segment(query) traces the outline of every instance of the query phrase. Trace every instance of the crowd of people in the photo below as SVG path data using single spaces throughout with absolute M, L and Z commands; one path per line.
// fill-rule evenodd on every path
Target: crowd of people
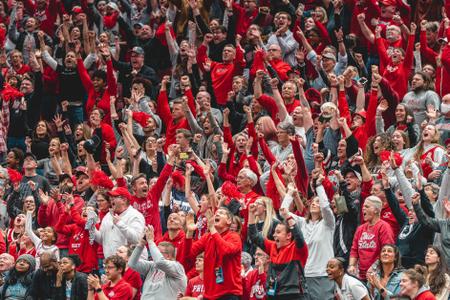
M 0 0 L 0 299 L 114 300 L 207 300 L 268 299 L 287 300 L 450 299 L 450 20 L 450 1 L 434 0 L 100 0 Z

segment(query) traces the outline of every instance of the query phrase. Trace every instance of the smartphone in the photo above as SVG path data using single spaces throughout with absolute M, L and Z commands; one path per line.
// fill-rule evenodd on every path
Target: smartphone
M 189 154 L 186 152 L 181 152 L 179 156 L 181 160 L 187 160 L 189 158 Z
M 367 78 L 363 77 L 362 77 L 358 79 L 358 83 L 360 83 L 362 85 L 366 85 L 368 81 Z

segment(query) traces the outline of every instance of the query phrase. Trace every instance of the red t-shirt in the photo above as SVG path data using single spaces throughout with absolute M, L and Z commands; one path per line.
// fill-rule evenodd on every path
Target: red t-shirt
M 197 297 L 204 294 L 204 284 L 203 280 L 200 276 L 196 276 L 188 281 L 187 287 L 186 289 L 185 296 L 193 297 Z
M 139 300 L 141 297 L 141 289 L 143 284 L 140 276 L 139 273 L 130 268 L 128 268 L 125 272 L 123 276 L 123 280 L 124 280 L 133 288 L 137 289 L 137 292 L 133 300 Z
M 110 286 L 111 282 L 109 282 L 106 284 L 102 286 L 103 293 L 107 296 L 109 300 L 131 300 L 133 299 L 132 294 L 132 289 L 129 283 L 128 283 L 122 278 L 116 285 L 112 287 Z M 95 296 L 95 300 L 99 299 L 97 293 Z
M 243 296 L 243 300 L 255 300 L 266 299 L 266 286 L 267 274 L 265 273 L 259 274 L 258 270 L 256 269 L 248 273 L 248 274 L 243 280 L 243 285 L 244 291 Z

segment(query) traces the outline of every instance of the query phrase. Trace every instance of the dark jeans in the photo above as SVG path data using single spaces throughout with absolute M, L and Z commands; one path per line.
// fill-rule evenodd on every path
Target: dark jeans
M 82 124 L 84 120 L 83 111 L 83 107 L 81 106 L 69 106 L 68 109 L 69 119 L 71 127 L 74 128 L 76 125 L 81 124 Z

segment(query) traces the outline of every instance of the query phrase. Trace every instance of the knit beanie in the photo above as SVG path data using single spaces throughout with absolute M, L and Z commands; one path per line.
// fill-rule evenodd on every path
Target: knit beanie
M 20 260 L 23 260 L 29 263 L 30 265 L 30 270 L 33 271 L 35 270 L 36 266 L 36 262 L 35 257 L 29 254 L 24 254 L 20 256 L 19 256 L 16 262 Z

